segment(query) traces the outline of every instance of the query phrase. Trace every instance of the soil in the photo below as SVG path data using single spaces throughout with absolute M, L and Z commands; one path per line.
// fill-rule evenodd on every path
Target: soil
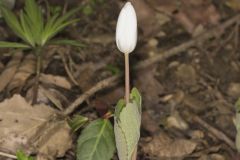
M 132 0 L 137 12 L 139 28 L 138 43 L 134 52 L 130 54 L 131 86 L 137 87 L 141 93 L 143 101 L 143 109 L 141 133 L 138 152 L 138 160 L 235 160 L 240 159 L 235 143 L 235 139 L 238 132 L 234 123 L 239 124 L 235 105 L 240 95 L 240 63 L 239 40 L 240 4 L 238 0 L 213 1 L 193 0 L 174 0 L 170 2 L 166 0 L 148 0 L 144 1 Z M 90 93 L 69 114 L 70 118 L 77 114 L 85 116 L 92 120 L 102 116 L 109 110 L 113 110 L 118 100 L 124 96 L 124 77 L 120 76 L 124 69 L 124 55 L 117 50 L 115 42 L 115 30 L 118 14 L 125 1 L 96 1 L 86 0 L 78 1 L 74 0 L 64 1 L 48 0 L 49 3 L 56 7 L 69 8 L 79 5 L 85 6 L 91 3 L 91 9 L 80 12 L 76 15 L 80 20 L 76 24 L 69 27 L 56 37 L 61 38 L 77 39 L 86 46 L 81 48 L 65 46 L 49 46 L 45 50 L 42 73 L 37 101 L 38 105 L 43 104 L 59 112 L 64 112 L 78 98 L 86 93 Z M 29 104 L 33 97 L 35 62 L 35 57 L 29 52 L 13 49 L 1 49 L 0 64 L 0 99 L 2 103 L 15 95 L 21 95 Z M 58 154 L 57 159 L 66 160 L 71 160 L 75 159 L 76 140 L 81 130 L 71 135 L 72 142 L 67 152 L 63 154 Z M 0 40 L 19 41 L 6 25 L 3 19 L 0 19 Z M 14 11 L 18 12 L 22 5 L 23 1 L 17 1 Z M 93 92 L 88 92 L 98 84 L 107 79 L 107 81 Z M 45 1 L 38 1 L 44 6 Z M 70 144 L 60 144 L 68 146 Z M 117 155 L 113 158 L 117 160 Z

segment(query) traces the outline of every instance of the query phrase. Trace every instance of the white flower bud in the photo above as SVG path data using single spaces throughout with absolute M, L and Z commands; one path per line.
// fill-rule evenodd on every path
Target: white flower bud
M 122 9 L 119 15 L 116 30 L 116 43 L 119 50 L 123 53 L 128 54 L 132 52 L 135 49 L 137 40 L 137 20 L 136 13 L 131 3 L 129 2 L 127 2 Z

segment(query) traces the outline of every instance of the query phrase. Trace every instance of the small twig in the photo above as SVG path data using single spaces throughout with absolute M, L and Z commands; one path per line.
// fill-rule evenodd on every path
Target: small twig
M 69 115 L 82 103 L 87 99 L 97 92 L 98 91 L 102 89 L 110 87 L 116 84 L 118 81 L 121 75 L 115 75 L 117 76 L 113 76 L 109 78 L 103 80 L 99 82 L 94 86 L 90 89 L 84 93 L 79 97 L 67 108 L 66 107 L 65 111 L 62 113 L 67 116 L 68 115 Z
M 64 54 L 63 52 L 59 52 L 59 54 L 61 58 L 64 65 L 65 70 L 69 78 L 73 83 L 74 85 L 79 86 L 79 84 L 74 77 L 69 68 L 65 59 Z
M 9 158 L 16 159 L 18 158 L 14 155 L 6 153 L 0 151 L 0 156 L 6 157 Z
M 213 134 L 214 136 L 218 138 L 218 139 L 223 141 L 233 149 L 236 149 L 235 143 L 225 134 L 221 131 L 210 125 L 206 122 L 203 120 L 198 116 L 192 113 L 190 113 L 192 117 L 191 119 L 202 126 L 203 127 Z

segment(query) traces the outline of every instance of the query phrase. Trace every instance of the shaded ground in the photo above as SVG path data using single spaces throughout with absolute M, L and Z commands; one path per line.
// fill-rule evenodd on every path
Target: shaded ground
M 219 1 L 185 0 L 178 1 L 156 0 L 139 1 L 133 0 L 139 19 L 139 41 L 136 51 L 130 55 L 131 67 L 132 86 L 136 86 L 142 94 L 143 100 L 143 108 L 142 135 L 139 145 L 138 156 L 140 160 L 192 159 L 203 160 L 220 160 L 239 159 L 235 145 L 236 130 L 233 121 L 235 117 L 235 103 L 240 96 L 239 27 L 240 16 L 238 12 L 240 8 L 240 2 L 236 0 Z M 44 70 L 41 76 L 38 102 L 48 106 L 44 113 L 57 112 L 53 109 L 73 115 L 78 113 L 87 117 L 91 120 L 97 118 L 108 108 L 112 109 L 119 98 L 123 97 L 124 88 L 124 78 L 120 77 L 123 66 L 123 56 L 116 48 L 114 38 L 116 21 L 122 1 L 99 2 L 91 4 L 91 9 L 87 9 L 82 13 L 78 14 L 80 21 L 74 26 L 69 27 L 60 37 L 67 37 L 80 40 L 87 46 L 83 48 L 72 48 L 64 46 L 52 46 L 46 49 L 48 53 L 44 59 Z M 1 49 L 0 78 L 0 98 L 2 102 L 16 94 L 21 94 L 29 103 L 32 99 L 34 65 L 34 57 L 29 53 L 8 49 Z M 65 124 L 57 121 L 60 125 L 56 128 L 67 134 L 65 140 L 71 139 L 68 144 L 55 143 L 56 146 L 63 145 L 62 152 L 53 154 L 52 156 L 63 157 L 58 159 L 75 159 L 75 145 L 76 135 L 67 136 L 70 131 L 64 128 Z M 1 21 L 0 30 L 0 39 L 15 40 L 14 36 L 6 27 L 3 21 Z M 78 3 L 72 0 L 68 6 L 83 5 L 90 3 L 90 1 L 83 1 Z M 49 0 L 52 4 L 63 7 L 64 3 Z M 19 98 L 13 100 L 12 104 L 23 103 Z M 48 118 L 45 113 L 45 117 L 34 115 L 37 120 Z M 22 118 L 22 114 L 14 115 L 18 120 Z M 75 105 L 74 110 L 70 111 L 66 109 Z M 19 1 L 16 8 L 20 8 L 21 2 Z M 74 103 L 79 97 L 81 101 Z M 100 85 L 95 87 L 99 81 Z M 67 154 L 63 153 L 68 149 Z M 86 92 L 91 94 L 86 96 Z M 5 104 L 1 102 L 0 106 Z

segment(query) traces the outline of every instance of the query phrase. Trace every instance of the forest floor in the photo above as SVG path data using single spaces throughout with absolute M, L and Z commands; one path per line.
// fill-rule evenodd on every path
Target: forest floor
M 143 1 L 132 0 L 138 16 L 138 23 L 139 31 L 137 49 L 130 54 L 131 86 L 137 87 L 141 93 L 143 101 L 141 136 L 138 148 L 138 160 L 236 160 L 240 159 L 235 144 L 235 139 L 237 132 L 234 122 L 239 123 L 236 114 L 235 104 L 240 96 L 240 50 L 239 46 L 240 0 L 147 0 Z M 84 11 L 77 14 L 80 21 L 64 30 L 58 37 L 65 37 L 78 40 L 83 43 L 84 47 L 80 48 L 65 46 L 50 46 L 46 48 L 43 60 L 43 68 L 40 78 L 40 83 L 36 105 L 31 108 L 31 102 L 33 98 L 35 65 L 35 58 L 33 54 L 13 49 L 1 49 L 0 64 L 0 125 L 6 132 L 0 132 L 0 159 L 10 159 L 2 154 L 6 152 L 9 157 L 19 144 L 30 140 L 20 136 L 22 131 L 26 131 L 31 140 L 39 136 L 48 137 L 47 139 L 41 139 L 35 143 L 43 144 L 40 150 L 51 158 L 55 157 L 62 160 L 71 160 L 76 159 L 75 154 L 77 136 L 81 134 L 81 130 L 71 133 L 65 120 L 53 119 L 46 121 L 52 113 L 65 113 L 70 118 L 77 114 L 87 117 L 91 121 L 103 115 L 106 110 L 113 110 L 118 100 L 124 96 L 124 78 L 122 74 L 124 70 L 124 55 L 117 50 L 115 42 L 115 30 L 117 19 L 120 9 L 124 2 L 119 0 L 99 1 L 84 0 L 80 1 L 72 0 L 66 1 L 49 0 L 50 4 L 56 7 L 71 8 L 77 5 L 89 6 Z M 6 25 L 3 19 L 0 19 L 0 40 L 8 40 L 13 41 L 18 40 Z M 18 1 L 14 10 L 19 11 L 23 4 L 22 0 Z M 45 148 L 48 144 L 52 145 L 51 152 Z M 25 151 L 30 154 L 32 149 L 29 145 Z M 15 133 L 11 133 L 6 131 L 14 127 Z M 38 1 L 44 6 L 45 1 Z M 54 125 L 54 134 L 51 130 Z

